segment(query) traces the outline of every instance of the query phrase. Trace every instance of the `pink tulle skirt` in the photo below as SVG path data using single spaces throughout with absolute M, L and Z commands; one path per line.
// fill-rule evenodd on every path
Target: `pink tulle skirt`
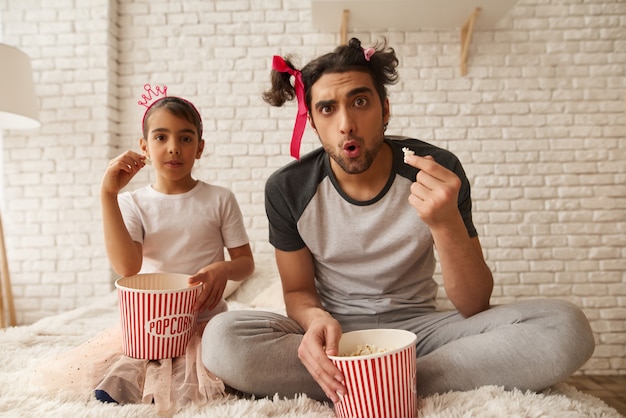
M 224 395 L 224 383 L 204 367 L 201 360 L 201 336 L 207 322 L 200 322 L 190 340 L 184 355 L 173 359 L 153 360 L 134 359 L 123 354 L 121 327 L 117 326 L 104 331 L 74 349 L 44 360 L 38 364 L 35 370 L 33 382 L 40 386 L 45 386 L 46 392 L 72 392 L 77 394 L 93 396 L 96 389 L 104 390 L 118 403 L 154 403 L 157 413 L 164 415 L 173 414 L 189 404 L 200 406 Z

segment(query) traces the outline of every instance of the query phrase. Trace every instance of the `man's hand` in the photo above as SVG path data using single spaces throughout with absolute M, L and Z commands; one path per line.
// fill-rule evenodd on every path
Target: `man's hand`
M 341 327 L 339 323 L 328 314 L 325 318 L 312 322 L 304 335 L 298 350 L 298 355 L 301 361 L 314 379 L 320 386 L 326 395 L 335 403 L 339 402 L 346 393 L 346 389 L 343 383 L 344 379 L 342 373 L 337 369 L 327 355 L 338 355 L 338 345 L 341 334 Z
M 461 185 L 461 181 L 456 174 L 434 161 L 433 157 L 429 156 L 422 157 L 415 155 L 406 157 L 406 163 L 416 168 L 420 169 L 410 190 L 409 202 L 418 212 L 423 221 L 431 228 L 444 225 L 451 220 L 459 221 L 460 215 L 458 208 L 458 196 Z

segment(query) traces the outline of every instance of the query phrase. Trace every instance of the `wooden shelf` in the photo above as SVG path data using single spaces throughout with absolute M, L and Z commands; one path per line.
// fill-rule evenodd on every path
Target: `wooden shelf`
M 372 31 L 387 30 L 410 31 L 425 29 L 452 29 L 461 27 L 477 7 L 481 9 L 480 17 L 475 21 L 475 28 L 482 29 L 493 28 L 519 0 L 311 0 L 312 10 L 312 23 L 315 28 L 325 31 L 338 31 L 342 21 L 342 12 L 348 9 L 350 16 L 347 31 Z
M 340 31 L 342 44 L 347 42 L 348 32 L 361 31 L 411 31 L 425 29 L 453 29 L 460 28 L 461 45 L 460 50 L 460 67 L 461 75 L 467 75 L 467 57 L 473 31 L 480 28 L 487 29 L 492 28 L 505 16 L 518 0 L 331 0 L 312 0 L 312 23 L 315 28 L 329 32 Z

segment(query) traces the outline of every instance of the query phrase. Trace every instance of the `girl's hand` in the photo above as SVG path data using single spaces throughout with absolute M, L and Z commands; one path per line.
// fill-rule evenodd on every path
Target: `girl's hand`
M 222 298 L 230 273 L 228 266 L 226 262 L 216 262 L 203 268 L 196 274 L 189 278 L 189 284 L 193 285 L 200 282 L 203 283 L 202 291 L 193 308 L 200 311 L 214 309 Z
M 145 162 L 146 157 L 133 151 L 127 151 L 110 161 L 102 180 L 101 189 L 102 193 L 111 194 L 118 194 L 142 168 L 146 165 Z

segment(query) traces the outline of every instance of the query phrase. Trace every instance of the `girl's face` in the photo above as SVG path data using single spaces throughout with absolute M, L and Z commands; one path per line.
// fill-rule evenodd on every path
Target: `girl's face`
M 140 140 L 140 145 L 146 156 L 150 158 L 157 174 L 157 190 L 160 185 L 179 184 L 183 186 L 196 183 L 191 176 L 191 172 L 196 159 L 200 159 L 204 146 L 204 141 L 199 137 L 195 125 L 187 120 L 176 116 L 164 108 L 154 109 L 147 122 L 147 137 Z

